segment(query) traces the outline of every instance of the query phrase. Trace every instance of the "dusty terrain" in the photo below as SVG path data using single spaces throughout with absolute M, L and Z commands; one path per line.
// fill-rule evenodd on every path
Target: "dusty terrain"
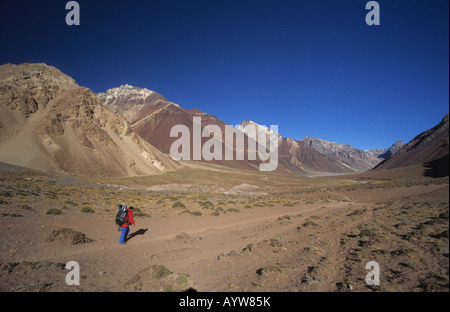
M 67 176 L 50 176 L 3 165 L 0 169 L 0 226 L 2 230 L 0 265 L 0 291 L 176 291 L 190 288 L 200 291 L 358 291 L 449 291 L 449 178 L 401 178 L 399 173 L 387 174 L 307 178 L 246 172 L 215 167 L 189 166 L 179 170 L 151 177 L 98 180 L 80 180 Z M 120 235 L 114 222 L 117 205 L 122 202 L 135 207 L 136 226 L 132 227 L 127 245 L 118 245 Z M 365 264 L 376 260 L 380 265 L 380 286 L 368 286 L 365 281 L 366 273 Z M 80 286 L 67 286 L 65 280 L 67 271 L 64 264 L 76 260 L 80 266 Z

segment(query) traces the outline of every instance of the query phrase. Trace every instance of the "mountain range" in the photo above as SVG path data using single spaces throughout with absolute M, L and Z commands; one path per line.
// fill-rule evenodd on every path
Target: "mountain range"
M 192 117 L 202 117 L 202 127 L 209 125 L 216 125 L 220 127 L 223 134 L 226 123 L 214 116 L 196 109 L 186 109 L 177 104 L 169 101 L 161 95 L 153 91 L 128 85 L 123 85 L 98 94 L 98 98 L 113 112 L 126 118 L 134 131 L 158 149 L 167 154 L 170 152 L 170 147 L 177 138 L 169 138 L 170 130 L 174 125 L 181 124 L 192 130 Z M 302 173 L 312 171 L 339 173 L 364 171 L 372 168 L 382 160 L 368 152 L 356 149 L 348 145 L 343 145 L 312 138 L 307 138 L 299 140 L 278 136 L 279 152 L 279 172 L 298 172 Z M 243 168 L 253 170 L 260 161 L 235 161 L 214 161 L 218 164 Z M 260 126 L 252 121 L 244 121 L 235 128 L 242 130 L 249 125 Z M 253 139 L 245 135 L 245 142 Z
M 380 148 L 368 150 L 366 151 L 383 160 L 384 160 L 390 157 L 399 151 L 405 144 L 403 141 L 396 141 L 391 147 L 387 148 Z
M 110 89 L 104 93 L 97 94 L 98 99 L 115 114 L 122 115 L 128 122 L 132 130 L 163 153 L 170 154 L 170 148 L 177 137 L 171 137 L 170 132 L 173 126 L 178 125 L 186 126 L 189 129 L 191 136 L 190 142 L 193 146 L 193 117 L 201 117 L 201 129 L 208 125 L 214 125 L 219 127 L 224 135 L 226 123 L 218 119 L 216 116 L 208 114 L 197 109 L 185 109 L 174 103 L 169 101 L 159 94 L 153 91 L 128 85 L 124 85 L 117 88 Z M 206 161 L 202 157 L 200 161 L 252 170 L 256 170 L 257 161 L 238 160 L 228 161 L 223 156 L 221 160 Z M 202 146 L 209 138 L 202 138 L 201 141 Z M 190 154 L 190 159 L 194 159 L 192 148 Z M 223 154 L 226 148 L 222 143 Z M 222 142 L 226 141 L 222 138 Z
M 73 79 L 51 66 L 27 63 L 19 65 L 8 64 L 0 66 L 0 161 L 7 163 L 40 170 L 86 176 L 119 176 L 150 175 L 177 169 L 183 165 L 169 157 L 171 144 L 178 138 L 169 136 L 173 125 L 184 125 L 192 132 L 194 117 L 201 117 L 201 128 L 210 125 L 218 126 L 224 135 L 227 124 L 215 116 L 197 109 L 187 109 L 168 100 L 159 93 L 127 84 L 96 94 L 89 89 L 78 85 Z M 312 137 L 305 137 L 300 140 L 282 137 L 277 134 L 279 163 L 276 172 L 284 174 L 335 173 L 352 173 L 372 170 L 385 170 L 404 166 L 426 164 L 448 156 L 448 114 L 439 125 L 419 135 L 408 144 L 398 141 L 389 148 L 363 151 L 346 144 L 330 142 Z M 199 160 L 201 161 L 234 168 L 257 170 L 262 161 L 259 156 L 254 160 L 226 160 Z M 252 121 L 244 121 L 234 129 L 240 131 L 249 125 L 262 127 Z M 238 144 L 230 147 L 221 142 L 223 155 L 228 148 L 235 154 Z M 245 144 L 256 139 L 244 133 L 243 138 Z M 210 138 L 202 138 L 202 145 Z

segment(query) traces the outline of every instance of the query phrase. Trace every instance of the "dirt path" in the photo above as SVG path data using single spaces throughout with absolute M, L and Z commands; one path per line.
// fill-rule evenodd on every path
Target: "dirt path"
M 288 207 L 248 209 L 242 212 L 218 217 L 209 216 L 205 217 L 198 217 L 174 214 L 163 218 L 137 218 L 137 227 L 131 227 L 130 235 L 136 232 L 143 234 L 132 237 L 125 246 L 118 245 L 119 232 L 108 222 L 96 223 L 94 231 L 90 231 L 87 226 L 80 225 L 77 229 L 91 237 L 98 237 L 94 243 L 82 246 L 77 250 L 66 248 L 45 251 L 42 255 L 47 259 L 53 259 L 61 262 L 76 261 L 85 268 L 86 272 L 89 276 L 94 276 L 102 272 L 106 272 L 94 281 L 90 281 L 90 287 L 120 290 L 123 284 L 134 274 L 140 270 L 152 264 L 163 264 L 173 271 L 188 274 L 197 284 L 198 290 L 208 290 L 217 291 L 221 288 L 210 288 L 226 276 L 231 275 L 243 269 L 220 264 L 214 268 L 220 254 L 229 252 L 233 250 L 241 251 L 245 246 L 274 238 L 287 230 L 295 231 L 296 225 L 271 228 L 272 224 L 277 222 L 281 218 L 291 218 L 301 214 L 306 216 L 319 210 L 324 211 L 323 205 L 315 205 L 311 207 Z M 331 203 L 326 207 L 328 212 L 341 206 L 337 203 Z M 254 272 L 262 265 L 254 261 Z M 122 266 L 127 268 L 120 273 L 115 271 Z M 207 265 L 212 271 L 207 270 L 199 263 Z

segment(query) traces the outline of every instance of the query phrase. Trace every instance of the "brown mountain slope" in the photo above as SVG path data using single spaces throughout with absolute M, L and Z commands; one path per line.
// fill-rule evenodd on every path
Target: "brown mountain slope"
M 422 165 L 426 167 L 425 175 L 438 176 L 448 176 L 449 174 L 448 164 L 449 146 L 449 115 L 447 114 L 438 125 L 418 135 L 395 154 L 378 165 L 372 170 L 377 171 L 413 166 Z
M 355 172 L 352 168 L 340 163 L 332 158 L 317 151 L 303 141 L 299 141 L 289 138 L 284 138 L 277 134 L 278 140 L 278 154 L 280 171 L 283 172 L 304 174 L 319 173 L 346 173 Z M 243 121 L 239 126 L 240 129 L 244 129 L 247 125 L 254 125 L 260 128 L 267 133 L 271 132 L 268 127 L 262 126 L 250 120 L 251 121 Z
M 193 117 L 201 117 L 201 129 L 208 125 L 214 125 L 220 127 L 222 134 L 222 156 L 220 161 L 215 159 L 208 161 L 201 157 L 200 161 L 236 168 L 252 170 L 258 170 L 259 160 L 249 161 L 247 157 L 243 160 L 237 160 L 234 156 L 232 160 L 225 160 L 225 151 L 227 148 L 223 142 L 225 142 L 225 129 L 226 123 L 218 119 L 214 116 L 201 111 L 198 109 L 185 109 L 174 103 L 167 100 L 162 96 L 155 92 L 149 90 L 128 85 L 124 85 L 117 88 L 110 89 L 105 93 L 100 93 L 96 96 L 113 112 L 119 114 L 126 118 L 132 129 L 148 142 L 164 153 L 170 154 L 170 149 L 172 145 L 179 137 L 170 137 L 170 130 L 176 125 L 184 125 L 189 129 L 191 137 L 190 142 L 191 149 L 190 154 L 190 159 L 193 160 Z M 201 146 L 210 139 L 209 137 L 201 138 Z M 245 136 L 244 147 L 246 143 L 249 138 Z
M 211 115 L 197 109 L 185 109 L 174 103 L 167 100 L 162 96 L 155 92 L 145 89 L 125 85 L 120 87 L 111 89 L 104 93 L 98 94 L 99 99 L 112 111 L 125 117 L 134 131 L 154 146 L 163 152 L 169 154 L 172 143 L 178 139 L 170 137 L 170 131 L 174 125 L 185 125 L 193 134 L 193 117 L 201 117 L 202 128 L 207 125 L 216 125 L 222 130 L 222 142 L 224 142 L 225 129 L 226 123 Z M 279 137 L 279 160 L 277 172 L 282 173 L 296 174 L 315 171 L 337 173 L 354 172 L 353 169 L 334 160 L 329 157 L 318 152 L 303 142 Z M 244 148 L 245 160 L 221 160 L 205 161 L 212 163 L 233 167 L 252 170 L 258 170 L 260 160 L 248 161 L 248 141 L 256 139 L 244 135 Z M 255 122 L 248 121 L 241 124 L 240 129 L 249 125 L 258 126 Z M 225 159 L 224 152 L 226 147 L 222 143 L 223 159 Z M 205 142 L 210 138 L 202 138 L 202 147 Z M 236 153 L 236 144 L 233 149 Z M 193 159 L 192 150 L 190 159 Z M 193 146 L 191 137 L 191 146 Z
M 112 113 L 100 103 L 91 90 L 77 85 L 72 79 L 53 67 L 42 64 L 28 64 L 14 65 L 9 64 L 0 66 L 0 161 L 12 164 L 50 172 L 61 172 L 86 176 L 125 176 L 161 173 L 178 167 L 177 163 L 156 149 L 131 130 L 125 119 Z
M 305 137 L 300 141 L 306 142 L 304 143 L 320 153 L 327 156 L 338 163 L 350 168 L 358 172 L 370 170 L 381 161 L 378 157 L 374 156 L 372 153 L 357 149 L 345 143 L 345 145 L 311 137 Z
M 303 171 L 336 173 L 355 172 L 354 170 L 331 159 L 325 155 L 318 152 L 309 146 L 303 141 L 299 141 L 288 138 L 282 138 L 279 142 L 279 157 L 282 161 L 287 162 L 292 166 Z

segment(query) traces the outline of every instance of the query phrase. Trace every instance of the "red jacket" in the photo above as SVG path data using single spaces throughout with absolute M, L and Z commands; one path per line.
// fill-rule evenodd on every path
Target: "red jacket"
M 135 222 L 133 216 L 133 211 L 130 209 L 128 209 L 128 213 L 124 223 L 121 227 L 129 227 L 130 224 L 135 225 Z

